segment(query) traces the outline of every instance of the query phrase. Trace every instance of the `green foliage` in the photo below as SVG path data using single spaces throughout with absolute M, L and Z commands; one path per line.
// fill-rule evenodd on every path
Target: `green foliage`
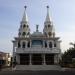
M 75 48 L 69 48 L 68 50 L 63 53 L 65 54 L 62 54 L 62 56 L 61 65 L 64 66 L 68 67 L 69 65 L 72 66 L 74 66 L 71 64 L 74 64 L 75 66 L 75 61 L 73 61 L 73 58 L 75 58 Z

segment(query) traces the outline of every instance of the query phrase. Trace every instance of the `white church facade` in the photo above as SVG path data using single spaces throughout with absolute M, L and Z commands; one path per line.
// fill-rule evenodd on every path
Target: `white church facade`
M 26 11 L 26 5 L 25 8 L 22 20 L 20 26 L 18 36 L 17 38 L 16 36 L 12 42 L 13 42 L 13 62 L 16 62 L 16 67 L 15 65 L 16 70 L 58 70 L 60 69 L 59 62 L 59 61 L 61 57 L 61 53 L 60 42 L 59 37 L 57 37 L 55 36 L 55 32 L 54 27 L 49 15 L 49 6 L 47 6 L 47 12 L 46 19 L 45 19 L 43 32 L 39 32 L 38 27 L 38 25 L 36 25 L 36 31 L 31 34 L 29 26 L 29 22 L 28 17 Z

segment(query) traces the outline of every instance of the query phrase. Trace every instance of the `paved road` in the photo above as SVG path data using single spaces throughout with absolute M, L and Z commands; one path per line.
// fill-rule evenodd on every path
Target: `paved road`
M 0 75 L 75 75 L 75 71 L 0 71 Z

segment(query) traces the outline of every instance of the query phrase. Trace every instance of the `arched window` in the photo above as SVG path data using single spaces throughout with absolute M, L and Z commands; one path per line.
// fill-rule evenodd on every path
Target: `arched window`
M 54 47 L 56 47 L 56 43 L 54 43 Z
M 24 36 L 27 34 L 24 32 L 21 34 Z
M 47 42 L 45 40 L 45 48 L 47 48 Z
M 49 42 L 49 48 L 52 48 L 52 42 Z
M 50 27 L 50 25 L 47 26 Z
M 30 42 L 28 42 L 27 46 L 29 49 L 30 45 Z
M 23 27 L 24 28 L 27 26 L 24 24 Z
M 18 48 L 20 48 L 21 47 L 20 40 L 18 43 Z
M 22 43 L 22 48 L 25 48 L 25 42 Z

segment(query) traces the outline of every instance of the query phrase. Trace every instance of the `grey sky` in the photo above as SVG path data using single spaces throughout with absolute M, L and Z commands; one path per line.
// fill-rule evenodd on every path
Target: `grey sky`
M 20 21 L 21 21 L 24 10 L 24 6 L 27 5 L 27 12 L 29 20 L 31 31 L 31 32 L 35 31 L 35 27 L 36 29 L 35 25 L 38 24 L 39 24 L 39 31 L 42 31 L 44 26 L 44 22 L 46 15 L 46 6 L 49 5 L 50 7 L 50 16 L 52 20 L 55 27 L 56 35 L 57 36 L 61 37 L 60 38 L 61 41 L 62 39 L 61 47 L 62 51 L 64 51 L 68 48 L 70 47 L 69 42 L 74 41 L 75 35 L 75 0 L 0 0 L 0 51 L 11 52 L 12 52 L 12 45 L 13 47 L 11 40 L 13 40 L 14 37 L 17 36 L 19 27 L 20 25 Z

